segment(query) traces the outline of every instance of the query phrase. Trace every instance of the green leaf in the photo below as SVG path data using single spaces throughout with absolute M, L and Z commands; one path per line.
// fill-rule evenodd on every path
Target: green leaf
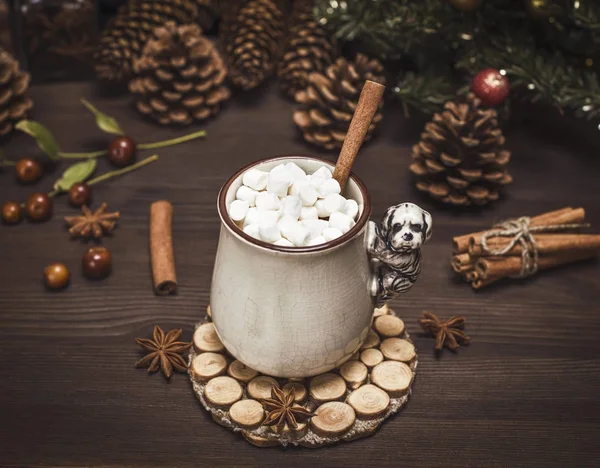
M 72 165 L 65 170 L 61 177 L 54 185 L 54 190 L 59 191 L 63 191 L 65 192 L 69 190 L 73 184 L 83 182 L 89 178 L 95 171 L 97 164 L 97 160 L 93 158 Z
M 29 120 L 21 120 L 15 126 L 18 130 L 22 131 L 33 137 L 40 149 L 46 153 L 51 160 L 59 160 L 60 158 L 59 154 L 60 150 L 58 143 L 50 130 L 46 127 L 38 122 Z
M 81 101 L 87 109 L 91 111 L 94 115 L 96 119 L 96 123 L 99 128 L 106 133 L 118 135 L 123 135 L 124 133 L 120 127 L 117 121 L 112 117 L 100 111 L 90 103 L 84 99 L 81 99 Z

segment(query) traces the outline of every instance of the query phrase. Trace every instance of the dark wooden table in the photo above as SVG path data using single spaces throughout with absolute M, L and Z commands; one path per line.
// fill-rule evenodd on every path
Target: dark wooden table
M 269 155 L 313 152 L 299 139 L 291 120 L 292 105 L 279 97 L 273 87 L 236 97 L 218 118 L 206 125 L 207 140 L 160 150 L 161 161 L 125 177 L 96 187 L 95 205 L 105 201 L 123 214 L 115 236 L 102 241 L 114 254 L 114 273 L 104 282 L 90 282 L 81 277 L 79 263 L 85 244 L 69 239 L 61 218 L 72 213 L 64 197 L 56 199 L 54 219 L 40 226 L 26 222 L 16 227 L 0 226 L 0 466 L 218 467 L 227 466 L 438 467 L 597 466 L 600 455 L 600 269 L 594 260 L 548 272 L 526 282 L 499 285 L 477 293 L 455 279 L 449 267 L 452 235 L 475 231 L 508 216 L 538 213 L 569 205 L 586 207 L 589 220 L 600 230 L 600 134 L 590 126 L 537 112 L 513 122 L 506 132 L 513 155 L 512 170 L 515 180 L 508 197 L 486 210 L 462 213 L 445 209 L 419 197 L 410 184 L 407 168 L 423 122 L 407 122 L 397 109 L 388 109 L 380 136 L 363 150 L 354 169 L 371 190 L 376 218 L 381 216 L 388 205 L 414 199 L 434 215 L 434 237 L 424 250 L 424 272 L 415 289 L 391 305 L 401 314 L 415 340 L 421 358 L 411 400 L 401 413 L 387 421 L 373 437 L 324 449 L 258 449 L 213 422 L 197 402 L 187 376 L 176 374 L 170 382 L 133 367 L 141 353 L 133 338 L 150 334 L 154 325 L 183 328 L 186 340 L 205 312 L 219 227 L 215 201 L 220 184 L 241 165 Z M 106 141 L 78 100 L 84 96 L 115 117 L 140 142 L 174 137 L 175 132 L 143 122 L 128 105 L 127 97 L 101 96 L 93 84 L 63 84 L 34 87 L 35 118 L 50 126 L 66 151 L 102 148 Z M 175 205 L 174 242 L 180 288 L 177 297 L 155 297 L 151 284 L 148 247 L 148 219 L 150 202 L 166 198 Z M 434 356 L 432 339 L 419 335 L 416 320 L 425 309 L 443 316 L 465 314 L 473 344 L 455 354 L 445 351 L 439 359 Z M 73 274 L 71 287 L 61 293 L 46 292 L 41 281 L 43 266 L 54 261 L 66 262 Z M 23 198 L 33 189 L 19 186 L 7 172 L 0 174 L 0 201 Z M 4 149 L 9 157 L 38 153 L 28 136 L 17 136 Z M 61 171 L 59 167 L 35 187 L 47 191 Z

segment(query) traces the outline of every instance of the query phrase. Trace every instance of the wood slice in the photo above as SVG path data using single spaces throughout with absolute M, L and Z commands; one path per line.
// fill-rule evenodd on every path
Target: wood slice
M 234 379 L 227 376 L 219 376 L 210 380 L 206 385 L 204 389 L 204 395 L 208 402 L 216 406 L 223 407 L 228 406 L 234 403 L 242 397 L 242 386 Z
M 283 386 L 282 390 L 285 392 L 292 390 L 294 391 L 294 400 L 299 403 L 304 401 L 307 395 L 307 391 L 305 386 L 298 382 L 288 382 Z
M 247 390 L 249 395 L 253 398 L 259 400 L 264 399 L 271 398 L 272 392 L 272 388 L 279 386 L 277 382 L 274 378 L 266 376 L 260 376 L 253 379 L 248 383 Z
M 245 439 L 253 445 L 259 447 L 271 447 L 281 445 L 277 440 L 271 439 L 266 438 L 245 430 L 243 429 L 242 434 Z
M 317 376 L 312 379 L 310 383 L 309 391 L 312 398 L 320 402 L 331 401 L 341 399 L 345 394 L 347 389 L 344 379 L 337 375 L 332 373 L 326 373 Z
M 199 326 L 196 330 L 193 336 L 193 345 L 198 352 L 217 352 L 222 351 L 225 349 L 217 335 L 213 323 L 206 323 Z
M 348 361 L 340 367 L 339 371 L 341 376 L 346 380 L 351 388 L 354 389 L 358 388 L 367 378 L 368 374 L 368 369 L 362 362 L 358 361 Z
M 348 404 L 340 402 L 327 402 L 317 408 L 315 412 L 316 416 L 311 419 L 311 426 L 315 433 L 323 437 L 329 437 L 342 435 L 351 428 L 355 421 L 355 413 L 353 408 Z
M 251 399 L 247 399 L 238 401 L 232 405 L 229 411 L 229 414 L 233 422 L 238 423 L 242 428 L 251 429 L 258 427 L 264 419 L 264 410 L 262 405 L 258 401 Z
M 283 434 L 292 435 L 296 438 L 303 437 L 308 431 L 308 425 L 305 423 L 298 423 L 298 427 L 295 429 L 289 427 L 286 422 L 283 426 L 279 426 L 275 425 L 269 426 L 269 430 L 277 434 Z
M 255 370 L 247 366 L 238 360 L 234 360 L 229 366 L 227 370 L 228 375 L 229 375 L 237 380 L 245 383 L 250 381 L 258 375 L 258 371 Z
M 366 349 L 373 348 L 379 345 L 380 341 L 380 337 L 371 329 L 370 329 L 365 340 L 363 344 L 360 348 L 362 350 Z
M 357 351 L 350 357 L 349 361 L 361 360 L 360 359 L 360 351 Z
M 371 373 L 371 382 L 387 392 L 393 397 L 400 396 L 409 388 L 413 378 L 413 375 L 411 370 L 406 364 L 395 361 L 385 361 L 375 366 Z
M 378 417 L 386 411 L 390 403 L 389 395 L 375 385 L 367 384 L 352 392 L 347 399 L 347 403 L 351 405 L 358 416 L 369 419 Z
M 372 349 L 367 349 L 361 352 L 360 359 L 365 365 L 369 367 L 373 367 L 377 365 L 382 362 L 383 362 L 384 358 L 383 354 L 378 349 L 370 348 Z
M 385 304 L 380 308 L 375 308 L 374 313 L 374 318 L 376 318 L 383 315 L 388 315 L 390 312 L 390 310 L 387 304 Z
M 224 373 L 227 368 L 227 359 L 222 355 L 217 353 L 207 352 L 196 355 L 192 361 L 190 368 L 190 372 L 195 379 L 199 381 L 205 381 Z
M 387 338 L 390 337 L 395 337 L 400 335 L 404 332 L 405 326 L 403 321 L 397 317 L 392 315 L 382 315 L 375 320 L 374 325 L 375 330 L 382 336 Z
M 416 357 L 416 353 L 415 348 L 413 344 L 406 340 L 398 338 L 388 338 L 381 343 L 380 349 L 385 358 L 398 361 L 409 362 Z

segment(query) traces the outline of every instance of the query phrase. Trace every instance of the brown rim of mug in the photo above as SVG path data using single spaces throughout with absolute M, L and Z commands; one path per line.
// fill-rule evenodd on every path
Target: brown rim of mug
M 333 240 L 313 246 L 295 247 L 280 246 L 259 240 L 243 232 L 228 215 L 226 203 L 226 196 L 233 182 L 246 171 L 255 166 L 268 162 L 273 162 L 287 160 L 291 158 L 299 158 L 308 159 L 324 163 L 330 166 L 334 165 L 331 161 L 321 158 L 311 156 L 293 155 L 281 155 L 276 157 L 267 158 L 253 162 L 240 169 L 229 178 L 220 189 L 218 196 L 218 201 L 217 205 L 220 218 L 233 232 L 252 244 L 271 250 L 279 252 L 294 253 L 310 253 L 322 251 L 339 246 L 350 240 L 363 229 L 370 217 L 372 207 L 369 193 L 365 185 L 354 173 L 350 172 L 350 177 L 357 185 L 361 193 L 363 200 L 363 210 L 361 215 L 356 223 L 348 232 Z

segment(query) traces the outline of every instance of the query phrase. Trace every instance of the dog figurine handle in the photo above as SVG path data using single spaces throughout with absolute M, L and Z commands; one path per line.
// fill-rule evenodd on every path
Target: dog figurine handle
M 370 288 L 378 308 L 395 295 L 405 292 L 413 286 L 421 273 L 421 246 L 430 239 L 432 232 L 432 218 L 430 214 L 413 203 L 402 203 L 388 208 L 380 224 L 369 221 L 367 237 L 367 250 L 372 266 L 373 276 Z

